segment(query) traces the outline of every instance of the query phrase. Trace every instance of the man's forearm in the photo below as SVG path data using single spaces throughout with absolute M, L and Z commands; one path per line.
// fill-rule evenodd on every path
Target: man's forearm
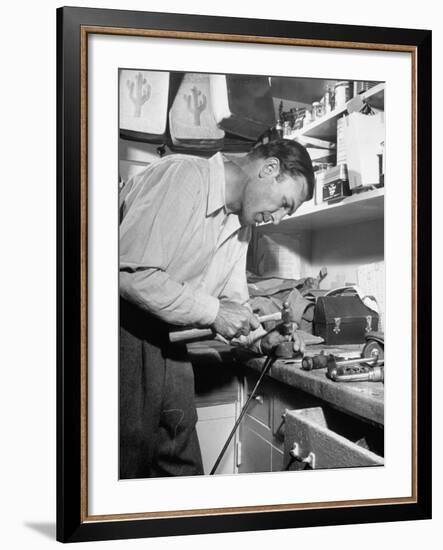
M 121 296 L 168 323 L 176 325 L 203 327 L 208 327 L 213 323 L 217 315 L 219 307 L 219 300 L 209 295 L 192 289 L 189 285 L 176 282 L 164 271 L 157 269 L 146 269 L 133 272 L 121 271 L 119 284 Z

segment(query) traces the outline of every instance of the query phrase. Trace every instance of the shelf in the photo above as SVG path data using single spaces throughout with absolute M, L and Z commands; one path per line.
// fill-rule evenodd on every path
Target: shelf
M 301 129 L 292 135 L 292 139 L 302 138 L 304 136 L 335 142 L 336 141 L 337 127 L 337 119 L 347 112 L 347 104 L 345 104 L 305 127 Z M 369 89 L 368 91 L 361 94 L 362 99 L 367 100 L 368 103 L 375 108 L 380 109 L 384 109 L 384 93 L 385 85 L 384 83 L 380 83 Z
M 276 225 L 271 223 L 261 224 L 256 228 L 261 232 L 271 233 L 282 232 L 304 230 L 313 230 L 340 225 L 346 225 L 376 219 L 383 219 L 384 215 L 384 188 L 381 188 L 364 192 L 345 198 L 341 202 L 333 204 L 324 203 L 320 205 L 315 205 L 311 201 L 302 205 L 295 214 L 282 220 L 280 224 Z

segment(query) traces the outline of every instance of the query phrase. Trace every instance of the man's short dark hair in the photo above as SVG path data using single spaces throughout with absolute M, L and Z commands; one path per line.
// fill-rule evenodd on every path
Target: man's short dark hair
M 277 139 L 264 144 L 256 145 L 249 153 L 250 158 L 264 158 L 275 157 L 279 159 L 281 167 L 283 173 L 287 173 L 291 176 L 304 176 L 306 180 L 308 193 L 306 200 L 310 200 L 313 196 L 315 179 L 311 159 L 305 147 L 296 141 L 285 139 Z

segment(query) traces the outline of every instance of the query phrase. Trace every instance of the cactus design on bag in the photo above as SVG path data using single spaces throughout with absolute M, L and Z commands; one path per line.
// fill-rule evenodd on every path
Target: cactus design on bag
M 131 100 L 134 105 L 134 117 L 139 118 L 141 117 L 141 110 L 143 105 L 150 99 L 151 95 L 151 86 L 147 82 L 146 78 L 144 78 L 141 72 L 136 75 L 135 82 L 133 81 L 127 80 L 127 85 L 129 92 L 129 96 Z
M 197 127 L 201 125 L 201 113 L 206 109 L 207 103 L 207 98 L 200 90 L 199 91 L 195 85 L 191 90 L 192 95 L 183 94 L 187 104 L 188 110 L 193 113 L 194 117 L 194 123 Z M 201 103 L 200 100 L 200 95 L 201 96 Z

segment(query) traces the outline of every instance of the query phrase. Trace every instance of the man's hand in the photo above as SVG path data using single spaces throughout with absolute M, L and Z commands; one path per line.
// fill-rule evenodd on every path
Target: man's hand
M 225 301 L 221 301 L 220 304 L 217 316 L 211 328 L 217 333 L 229 340 L 240 335 L 248 335 L 250 331 L 259 328 L 260 324 L 257 318 L 248 307 L 235 302 Z
M 275 349 L 278 344 L 292 340 L 294 355 L 301 354 L 303 355 L 305 351 L 305 344 L 302 337 L 298 334 L 296 330 L 294 329 L 291 335 L 285 335 L 281 334 L 277 328 L 266 335 L 261 339 L 261 350 L 264 355 L 270 355 Z

